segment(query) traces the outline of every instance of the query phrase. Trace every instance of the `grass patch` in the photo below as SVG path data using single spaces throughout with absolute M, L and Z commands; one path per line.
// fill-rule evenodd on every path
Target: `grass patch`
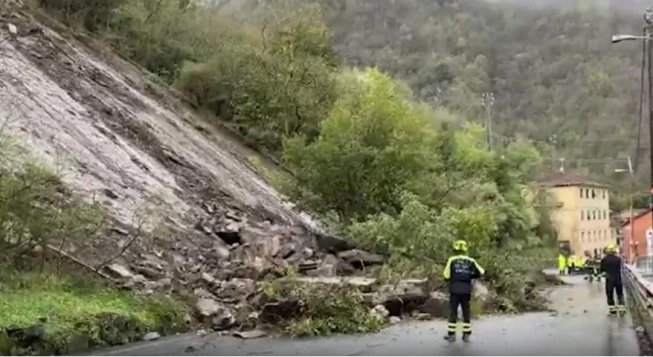
M 25 349 L 40 350 L 50 353 L 67 353 L 70 336 L 85 336 L 88 340 L 88 347 L 112 345 L 139 340 L 149 331 L 156 331 L 163 334 L 181 330 L 184 326 L 184 308 L 182 304 L 168 297 L 140 297 L 124 291 L 115 290 L 100 284 L 86 282 L 79 279 L 37 274 L 22 274 L 9 277 L 0 282 L 0 328 L 14 338 L 13 345 Z M 25 331 L 36 329 L 40 331 L 37 341 L 25 341 Z

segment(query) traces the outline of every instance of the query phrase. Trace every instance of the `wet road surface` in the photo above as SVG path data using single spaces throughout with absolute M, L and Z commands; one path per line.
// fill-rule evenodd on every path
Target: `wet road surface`
M 443 340 L 446 321 L 408 322 L 393 326 L 377 334 L 356 336 L 339 336 L 305 339 L 267 338 L 244 340 L 228 337 L 185 335 L 98 352 L 94 355 L 313 355 L 517 355 L 622 355 L 639 355 L 639 348 L 631 317 L 608 317 L 603 284 L 586 282 L 580 277 L 565 278 L 572 285 L 557 287 L 551 293 L 552 306 L 558 313 L 538 313 L 515 316 L 489 317 L 473 320 L 474 333 L 469 343 L 459 341 L 452 343 Z

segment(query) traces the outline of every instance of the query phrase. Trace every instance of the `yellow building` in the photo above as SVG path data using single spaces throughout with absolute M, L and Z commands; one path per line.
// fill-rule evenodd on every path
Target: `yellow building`
M 552 213 L 552 219 L 557 231 L 558 243 L 568 243 L 572 254 L 579 256 L 599 253 L 606 245 L 615 243 L 615 234 L 610 224 L 609 201 L 609 192 L 607 186 L 589 181 L 579 176 L 571 174 L 559 174 L 544 182 L 545 187 L 553 201 Z

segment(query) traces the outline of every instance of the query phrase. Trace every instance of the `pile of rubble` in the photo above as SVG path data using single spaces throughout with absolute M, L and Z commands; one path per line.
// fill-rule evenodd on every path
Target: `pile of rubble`
M 351 276 L 353 280 L 366 276 L 373 276 L 384 262 L 385 257 L 352 247 L 347 241 L 331 236 L 316 234 L 305 227 L 274 224 L 267 221 L 250 221 L 247 216 L 232 212 L 206 222 L 199 221 L 195 227 L 199 237 L 195 246 L 185 245 L 155 252 L 143 250 L 140 254 L 136 248 L 103 269 L 105 273 L 118 280 L 126 287 L 147 293 L 162 292 L 186 296 L 195 308 L 196 317 L 216 330 L 253 328 L 258 320 L 258 311 L 265 307 L 260 305 L 260 283 L 265 277 L 281 278 L 291 267 L 305 277 L 307 283 L 323 283 L 330 280 L 346 284 L 337 276 Z M 368 277 L 366 281 L 375 281 Z
M 336 237 L 316 234 L 301 226 L 284 226 L 263 222 L 251 222 L 240 216 L 229 214 L 228 219 L 218 222 L 198 223 L 195 228 L 207 239 L 193 250 L 185 246 L 178 250 L 163 251 L 159 254 L 143 253 L 107 266 L 105 272 L 124 282 L 125 286 L 148 292 L 172 292 L 188 298 L 189 302 L 195 309 L 195 318 L 217 331 L 233 329 L 246 330 L 256 327 L 259 322 L 270 321 L 296 313 L 301 303 L 297 301 L 262 301 L 262 280 L 267 277 L 277 278 L 280 282 L 287 281 L 312 285 L 350 285 L 356 287 L 363 295 L 370 308 L 394 321 L 407 316 L 422 318 L 445 317 L 447 313 L 447 297 L 445 293 L 431 291 L 426 279 L 405 279 L 396 284 L 380 284 L 374 276 L 384 262 L 383 256 L 355 248 L 348 242 Z M 489 293 L 485 287 L 481 286 L 475 290 L 482 299 L 487 299 Z M 301 274 L 293 277 L 284 276 L 288 268 L 293 268 Z

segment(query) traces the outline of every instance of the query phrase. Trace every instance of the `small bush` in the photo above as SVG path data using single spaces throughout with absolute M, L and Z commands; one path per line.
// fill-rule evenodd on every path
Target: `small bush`
M 386 321 L 371 313 L 370 308 L 366 305 L 362 295 L 354 286 L 340 286 L 324 287 L 289 281 L 268 281 L 264 287 L 265 298 L 272 300 L 279 299 L 286 299 L 299 302 L 300 309 L 295 316 L 283 321 L 279 321 L 278 325 L 284 333 L 297 337 L 316 336 L 323 336 L 340 333 L 344 334 L 367 333 L 379 331 L 385 325 Z
M 0 145 L 4 149 L 0 154 L 0 249 L 3 253 L 0 259 L 0 263 L 14 265 L 22 261 L 25 256 L 32 253 L 37 247 L 44 248 L 49 244 L 88 238 L 100 230 L 104 222 L 105 212 L 99 204 L 89 204 L 74 197 L 54 174 L 33 161 L 20 161 L 29 159 L 16 148 L 10 148 L 5 139 Z

